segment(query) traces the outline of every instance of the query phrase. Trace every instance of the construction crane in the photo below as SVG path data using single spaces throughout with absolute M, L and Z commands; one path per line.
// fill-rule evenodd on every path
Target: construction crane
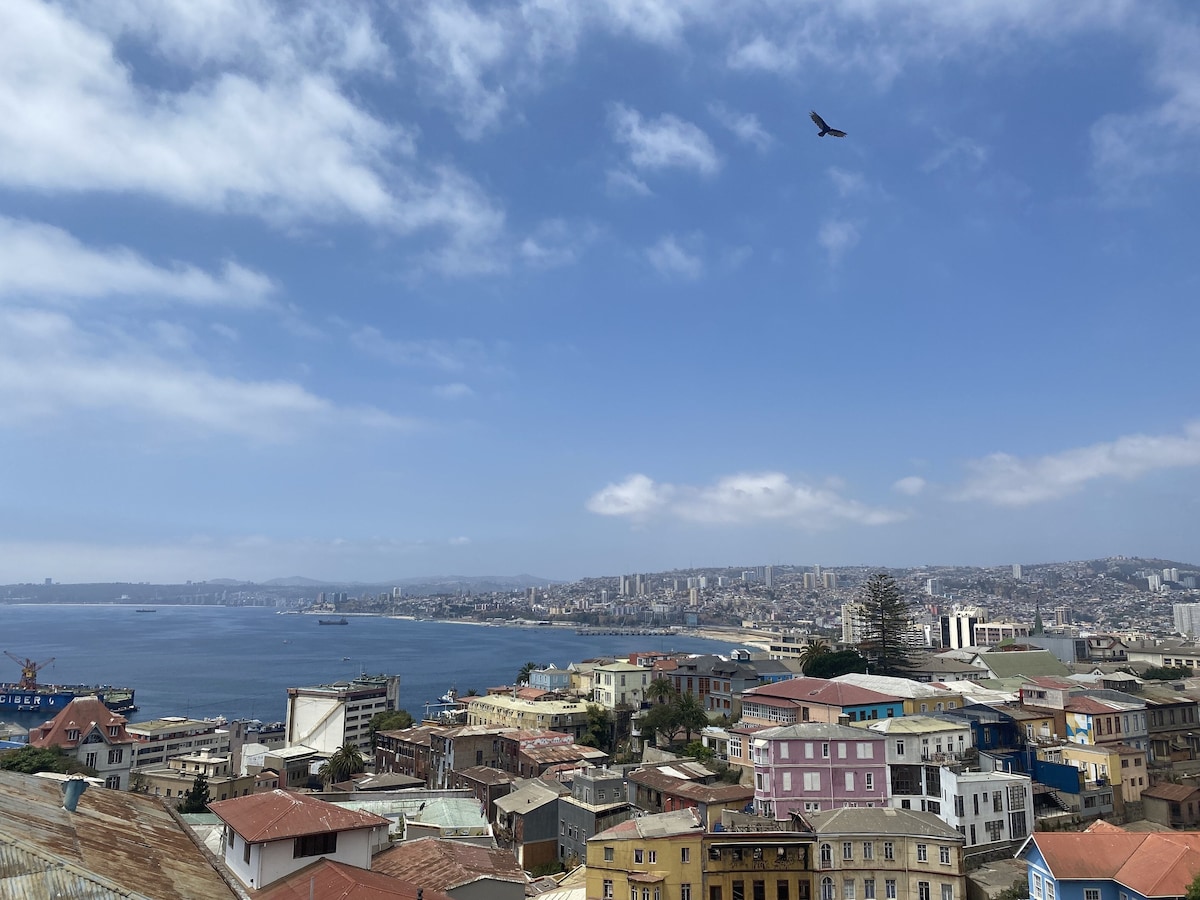
M 18 688 L 25 690 L 37 690 L 37 676 L 41 669 L 53 662 L 55 658 L 51 658 L 39 663 L 29 658 L 21 658 L 6 650 L 5 654 L 20 665 L 22 669 L 22 673 Z

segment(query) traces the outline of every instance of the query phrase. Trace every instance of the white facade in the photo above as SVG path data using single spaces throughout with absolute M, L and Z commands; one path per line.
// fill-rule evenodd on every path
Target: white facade
M 226 825 L 224 836 L 224 862 L 242 883 L 255 890 L 271 884 L 312 863 L 321 857 L 369 870 L 374 840 L 372 829 L 337 832 L 313 836 L 308 849 L 319 849 L 319 852 L 298 856 L 298 842 L 306 839 L 290 838 L 262 843 L 249 843 Z M 386 826 L 380 826 L 383 830 L 386 842 Z
M 151 721 L 127 724 L 126 731 L 136 740 L 134 768 L 152 765 L 163 765 L 172 757 L 196 753 L 206 749 L 217 755 L 227 755 L 231 753 L 231 736 L 228 730 L 219 729 L 216 722 L 189 719 L 184 717 L 164 717 Z
M 1200 603 L 1191 603 L 1187 604 L 1173 604 L 1174 630 L 1180 633 L 1192 637 L 1200 635 Z
M 596 667 L 593 671 L 593 701 L 610 710 L 619 705 L 626 705 L 638 709 L 646 698 L 646 691 L 650 683 L 652 672 L 649 668 L 620 662 Z
M 942 803 L 938 816 L 965 836 L 967 848 L 999 842 L 1024 840 L 1034 829 L 1032 782 L 1028 776 L 1001 772 L 956 772 L 944 766 L 941 770 Z
M 370 751 L 370 720 L 376 714 L 390 709 L 387 693 L 383 688 L 355 687 L 345 682 L 332 685 L 289 689 L 285 733 L 287 746 L 301 745 L 317 751 L 320 755 L 329 756 L 345 743 L 354 744 L 364 751 Z

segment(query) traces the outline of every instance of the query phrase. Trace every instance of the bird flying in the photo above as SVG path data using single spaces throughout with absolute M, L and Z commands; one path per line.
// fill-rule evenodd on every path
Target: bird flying
M 835 129 L 829 127 L 819 114 L 814 111 L 810 111 L 810 117 L 820 130 L 818 136 L 822 137 L 828 134 L 835 137 L 846 137 L 846 132 Z

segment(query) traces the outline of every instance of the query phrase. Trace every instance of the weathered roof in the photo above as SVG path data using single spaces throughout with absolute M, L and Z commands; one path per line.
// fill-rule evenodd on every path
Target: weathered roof
M 570 790 L 559 783 L 560 789 L 556 790 L 543 780 L 535 779 L 509 794 L 495 801 L 495 805 L 499 810 L 509 813 L 521 813 L 538 808 L 547 803 L 557 801 L 558 797 L 570 794 Z
M 456 771 L 458 776 L 484 784 L 505 784 L 512 783 L 518 780 L 517 775 L 492 767 L 479 765 Z
M 486 817 L 481 811 L 479 801 L 473 798 L 448 798 L 440 797 L 428 801 L 415 813 L 405 815 L 409 820 L 425 825 L 436 826 L 444 828 L 486 828 L 488 824 Z
M 323 858 L 318 861 L 255 893 L 255 900 L 309 900 L 313 897 L 319 897 L 323 900 L 417 900 L 420 888 L 422 900 L 453 900 L 448 894 L 382 873 L 372 871 Z
M 549 765 L 558 763 L 573 762 L 584 760 L 598 762 L 608 759 L 608 754 L 597 748 L 574 744 L 566 745 L 553 745 L 529 748 L 523 751 L 524 755 L 536 763 Z
M 879 733 L 892 735 L 897 734 L 930 734 L 938 732 L 969 730 L 970 724 L 964 721 L 954 721 L 926 715 L 915 715 L 853 723 L 849 726 Z
M 766 697 L 839 707 L 895 703 L 899 701 L 898 697 L 843 682 L 814 678 L 795 678 L 753 688 L 743 694 L 743 701 Z
M 717 803 L 752 799 L 754 795 L 754 788 L 753 784 L 740 785 L 724 783 L 708 784 L 688 779 L 680 779 L 660 769 L 638 769 L 628 775 L 630 782 L 642 784 L 655 790 L 704 803 Z
M 1079 833 L 1034 833 L 1032 839 L 1056 879 L 1111 879 L 1147 897 L 1181 897 L 1200 870 L 1200 832 L 1115 833 L 1106 831 Z
M 981 652 L 977 656 L 997 678 L 1004 678 L 1019 675 L 1029 677 L 1070 674 L 1068 668 L 1048 650 L 1027 650 L 1025 651 L 999 651 Z
M 488 879 L 525 884 L 526 878 L 514 855 L 509 851 L 478 846 L 457 841 L 434 838 L 424 838 L 396 845 L 376 855 L 372 860 L 372 870 L 409 881 L 414 881 L 432 889 L 447 892 L 467 884 Z
M 855 740 L 859 741 L 870 740 L 884 741 L 884 736 L 874 732 L 866 732 L 862 729 L 848 725 L 808 722 L 765 729 L 752 735 L 755 740 L 825 739 Z
M 804 814 L 818 836 L 825 836 L 845 834 L 898 834 L 931 837 L 946 841 L 965 842 L 965 838 L 933 813 L 891 808 L 851 807 Z
M 589 839 L 589 843 L 594 841 L 635 840 L 653 838 L 681 836 L 699 831 L 702 833 L 705 826 L 694 808 L 637 817 L 626 821 L 604 831 Z
M 55 746 L 73 748 L 94 732 L 100 735 L 106 744 L 130 744 L 136 741 L 125 729 L 126 718 L 113 712 L 96 696 L 75 697 L 52 719 L 30 730 L 28 738 L 29 744 L 35 747 L 51 747 Z M 110 735 L 109 728 L 116 728 L 116 735 Z
M 65 810 L 60 782 L 7 771 L 0 771 L 0 895 L 37 900 L 50 897 L 83 896 L 105 900 L 109 897 L 152 898 L 156 900 L 191 900 L 195 897 L 232 899 L 237 896 L 198 845 L 187 826 L 153 796 L 90 786 L 81 797 L 75 812 Z
M 1192 798 L 1200 791 L 1200 787 L 1186 784 L 1176 784 L 1165 782 L 1142 790 L 1141 796 L 1178 802 Z
M 218 801 L 209 805 L 209 810 L 220 818 L 249 843 L 260 843 L 328 832 L 350 831 L 390 824 L 387 819 L 373 814 L 349 809 L 298 793 L 278 789 L 271 791 Z
M 860 673 L 849 673 L 834 677 L 832 681 L 848 684 L 875 691 L 897 698 L 916 699 L 934 698 L 941 699 L 946 697 L 948 692 L 944 688 L 936 687 L 930 684 L 914 681 L 908 678 Z

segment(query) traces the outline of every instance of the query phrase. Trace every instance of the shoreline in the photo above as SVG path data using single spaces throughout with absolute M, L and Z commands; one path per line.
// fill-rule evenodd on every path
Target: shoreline
M 764 649 L 770 640 L 770 636 L 754 631 L 736 627 L 706 626 L 707 627 L 678 629 L 670 632 L 681 636 L 711 640 L 729 645 L 733 647 L 742 646 Z M 552 623 L 548 625 L 508 622 L 489 622 L 467 619 L 424 619 L 407 615 L 386 615 L 387 618 L 407 621 L 470 625 L 480 627 L 495 627 L 518 628 L 530 630 L 545 630 L 552 633 L 559 629 L 575 629 L 594 626 L 585 626 L 572 623 Z

